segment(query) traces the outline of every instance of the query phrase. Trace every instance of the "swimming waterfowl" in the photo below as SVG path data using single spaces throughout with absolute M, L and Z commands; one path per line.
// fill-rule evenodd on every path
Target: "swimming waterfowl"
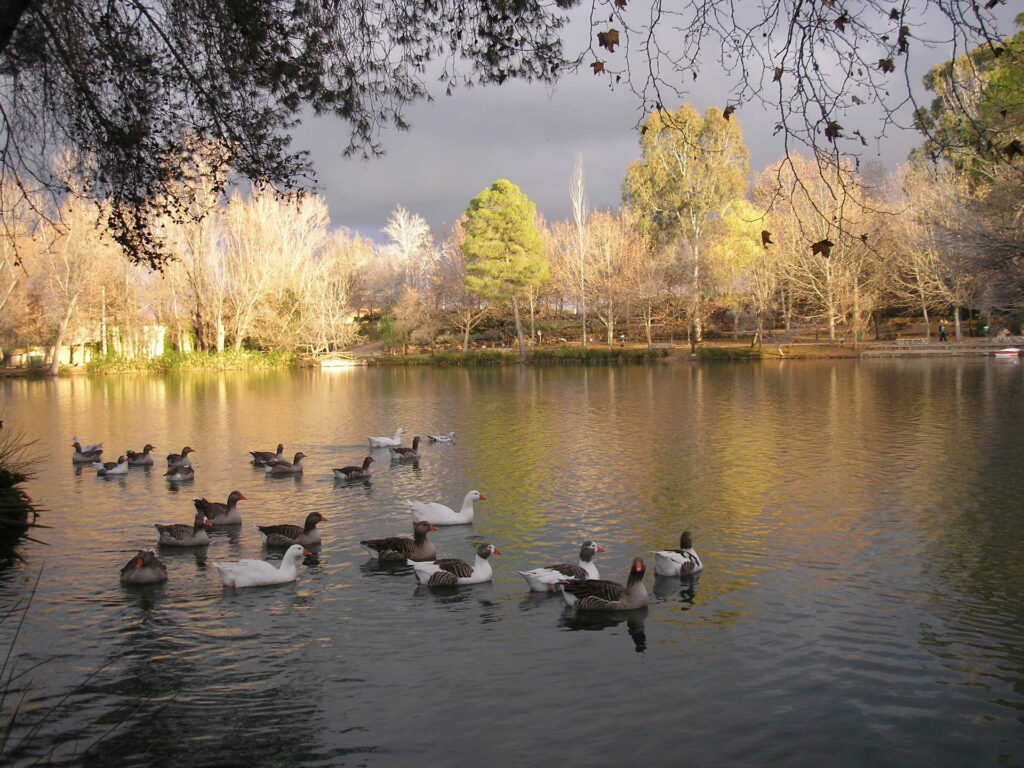
M 298 544 L 306 547 L 318 545 L 322 542 L 321 536 L 317 528 L 318 523 L 330 520 L 319 512 L 312 512 L 307 515 L 303 526 L 291 524 L 283 524 L 263 526 L 257 526 L 263 543 L 268 546 L 287 546 Z
M 413 515 L 413 522 L 425 521 L 437 525 L 451 525 L 472 523 L 474 516 L 474 502 L 478 500 L 486 500 L 486 497 L 475 490 L 471 490 L 466 495 L 459 511 L 457 512 L 446 506 L 437 502 L 431 502 L 405 501 Z
M 404 432 L 404 428 L 396 428 L 394 436 L 390 438 L 382 436 L 372 436 L 368 438 L 368 443 L 371 448 L 381 448 L 401 445 L 401 436 Z
M 602 547 L 592 540 L 586 540 L 581 545 L 578 564 L 559 563 L 518 573 L 529 583 L 531 591 L 542 592 L 553 591 L 556 586 L 567 579 L 600 579 L 599 572 L 593 561 L 594 554 L 606 551 Z
M 241 524 L 242 519 L 237 506 L 238 501 L 248 499 L 239 491 L 235 490 L 228 495 L 226 503 L 212 502 L 204 498 L 198 498 L 192 499 L 197 510 L 201 511 L 214 526 Z
M 73 444 L 79 444 L 80 448 L 83 453 L 97 452 L 101 452 L 103 447 L 102 443 L 82 445 L 78 437 L 73 435 Z
M 116 462 L 109 462 L 101 463 L 97 462 L 92 465 L 97 471 L 97 476 L 114 476 L 127 474 L 128 466 L 125 456 L 121 455 Z
M 295 581 L 297 577 L 297 564 L 307 553 L 301 545 L 295 544 L 290 547 L 284 555 L 279 566 L 275 567 L 272 563 L 260 560 L 252 560 L 244 559 L 236 562 L 212 563 L 225 587 L 240 588 L 275 585 Z
M 182 524 L 154 524 L 157 534 L 159 544 L 174 546 L 205 546 L 211 542 L 205 528 L 213 526 L 201 511 L 197 511 L 192 525 Z
M 167 580 L 167 570 L 165 565 L 161 562 L 153 549 L 144 549 L 138 551 L 137 555 L 133 556 L 120 570 L 120 582 L 131 584 L 147 584 L 163 582 Z
M 636 557 L 632 562 L 626 586 L 609 580 L 592 579 L 563 581 L 560 588 L 567 603 L 578 611 L 629 610 L 641 607 L 648 604 L 648 596 L 643 580 L 645 573 L 645 565 L 642 558 Z
M 655 558 L 655 574 L 663 576 L 686 576 L 701 571 L 704 567 L 702 561 L 693 548 L 691 531 L 683 531 L 681 535 L 678 549 L 669 550 L 653 551 Z
M 138 452 L 130 450 L 126 450 L 127 462 L 129 466 L 152 466 L 154 463 L 154 458 L 150 453 L 156 447 L 147 443 L 143 448 L 142 452 Z
M 420 442 L 420 436 L 415 436 L 410 447 L 398 446 L 389 448 L 392 458 L 400 460 L 408 460 L 421 457 L 418 450 Z
M 359 541 L 367 549 L 369 554 L 376 557 L 382 562 L 389 561 L 405 562 L 409 560 L 418 561 L 434 561 L 437 552 L 436 546 L 428 540 L 427 533 L 438 530 L 437 526 L 430 523 L 421 521 L 414 524 L 414 537 L 391 537 Z
M 340 468 L 334 468 L 332 471 L 336 479 L 349 480 L 369 478 L 372 473 L 369 465 L 375 461 L 372 456 L 365 457 L 361 466 L 357 466 L 351 465 Z
M 255 466 L 262 467 L 269 463 L 277 461 L 285 461 L 284 450 L 284 445 L 279 443 L 277 447 L 276 453 L 267 451 L 250 451 L 252 458 L 251 463 Z
M 301 452 L 297 452 L 294 456 L 293 462 L 283 461 L 274 461 L 269 463 L 264 466 L 265 472 L 275 475 L 284 475 L 301 473 L 303 470 L 303 465 L 302 461 L 307 456 Z
M 185 446 L 180 453 L 174 453 L 168 454 L 166 458 L 168 468 L 172 468 L 182 466 L 191 466 L 191 460 L 188 458 L 189 454 L 196 452 L 191 447 Z
M 455 432 L 453 431 L 446 434 L 440 435 L 427 435 L 428 439 L 433 442 L 449 442 L 453 441 L 455 436 Z
M 492 569 L 488 558 L 493 554 L 501 554 L 500 550 L 487 543 L 482 543 L 477 547 L 475 560 L 472 566 L 464 560 L 453 558 L 445 558 L 432 562 L 421 562 L 409 559 L 407 563 L 413 567 L 419 583 L 429 586 L 443 586 L 466 585 L 486 582 L 492 580 Z
M 82 447 L 76 439 L 71 446 L 74 448 L 72 456 L 73 463 L 96 463 L 101 459 L 102 449 L 91 445 L 88 449 Z
M 193 480 L 195 475 L 194 468 L 190 465 L 179 466 L 168 469 L 164 476 L 170 482 L 180 482 Z

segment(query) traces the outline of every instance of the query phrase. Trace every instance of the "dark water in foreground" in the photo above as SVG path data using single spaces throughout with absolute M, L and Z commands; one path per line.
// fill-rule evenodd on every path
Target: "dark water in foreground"
M 28 490 L 45 512 L 47 546 L 23 545 L 24 562 L 0 575 L 0 610 L 19 606 L 43 571 L 7 668 L 15 673 L 4 707 L 26 697 L 1 762 L 109 766 L 198 765 L 445 766 L 449 765 L 964 766 L 1024 765 L 1024 379 L 1020 365 L 1003 361 L 947 359 L 609 368 L 345 370 L 0 382 L 4 421 L 25 429 L 48 455 Z M 681 529 L 689 528 L 708 568 L 693 585 L 646 576 L 653 602 L 644 613 L 578 621 L 554 597 L 530 595 L 516 571 L 574 557 L 583 537 L 593 536 L 609 551 L 597 560 L 603 577 L 623 581 L 632 556 L 675 545 Z M 493 584 L 435 592 L 415 588 L 411 570 L 380 571 L 358 546 L 359 539 L 409 531 L 403 498 L 456 502 L 472 487 L 486 494 L 475 523 L 432 534 L 442 552 L 466 557 L 481 538 L 500 547 Z M 299 521 L 312 509 L 327 514 L 322 552 L 302 566 L 297 584 L 226 593 L 211 568 L 212 561 L 265 556 L 253 524 Z M 116 573 L 135 548 L 154 543 L 152 523 L 191 521 L 193 495 L 223 500 L 235 487 L 247 495 L 240 530 L 218 533 L 208 551 L 160 551 L 171 575 L 164 587 L 122 588 Z M 192 445 L 198 478 L 179 487 L 166 483 L 159 468 L 108 481 L 71 468 L 71 435 L 106 443 L 108 458 L 150 440 L 161 455 Z M 456 430 L 455 444 L 425 446 L 419 465 L 391 465 L 381 450 L 372 483 L 336 483 L 329 469 L 362 460 L 366 434 L 388 434 L 398 425 L 412 434 Z M 310 456 L 302 479 L 271 479 L 247 465 L 248 449 L 271 449 L 279 441 Z M 0 623 L 0 649 L 11 644 L 21 612 Z

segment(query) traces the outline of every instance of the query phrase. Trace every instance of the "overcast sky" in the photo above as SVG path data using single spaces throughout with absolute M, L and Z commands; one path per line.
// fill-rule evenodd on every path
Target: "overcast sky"
M 295 147 L 311 150 L 321 191 L 329 205 L 332 227 L 348 227 L 381 242 L 386 238 L 380 231 L 398 204 L 425 217 L 436 236 L 443 237 L 474 196 L 499 178 L 507 178 L 523 190 L 550 221 L 569 217 L 569 181 L 577 153 L 583 156 L 587 197 L 592 207 L 618 206 L 626 166 L 639 155 L 637 98 L 625 88 L 610 91 L 606 80 L 587 71 L 565 77 L 554 87 L 510 81 L 501 86 L 456 91 L 453 96 L 411 106 L 406 115 L 412 129 L 404 133 L 390 128 L 381 136 L 386 155 L 369 160 L 341 158 L 341 149 L 347 144 L 348 127 L 339 120 L 312 119 L 294 131 Z M 736 114 L 751 152 L 751 167 L 754 172 L 779 159 L 783 152 L 781 137 L 771 136 L 777 116 L 744 105 Z M 894 131 L 883 143 L 863 148 L 862 161 L 881 160 L 890 168 L 902 162 L 921 139 L 915 131 Z M 702 112 L 709 106 L 725 107 L 728 89 L 720 75 L 706 72 L 693 86 L 689 101 Z M 948 56 L 945 51 L 920 51 L 915 63 L 919 73 Z M 920 83 L 920 74 L 913 74 L 912 83 Z

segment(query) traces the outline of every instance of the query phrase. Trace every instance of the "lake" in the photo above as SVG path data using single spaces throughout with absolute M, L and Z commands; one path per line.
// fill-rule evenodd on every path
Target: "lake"
M 23 560 L 0 573 L 0 641 L 13 647 L 5 708 L 25 697 L 1 763 L 104 766 L 446 766 L 450 765 L 971 766 L 1024 765 L 1024 382 L 1021 364 L 990 359 L 940 358 L 610 367 L 370 368 L 0 381 L 3 420 L 39 440 L 38 476 L 25 487 L 41 509 L 46 545 L 22 544 Z M 359 545 L 360 539 L 411 533 L 407 499 L 458 504 L 470 488 L 484 493 L 472 526 L 450 526 L 430 535 L 440 552 L 468 559 L 481 540 L 496 544 L 493 583 L 440 590 L 417 588 L 410 568 L 380 568 Z M 633 556 L 647 556 L 650 606 L 627 615 L 574 616 L 558 595 L 531 594 L 516 571 L 574 559 L 587 536 L 608 550 L 595 559 L 602 577 L 624 582 Z M 170 574 L 164 586 L 123 587 L 117 571 L 139 547 L 155 546 L 153 522 L 191 522 L 194 496 L 223 501 L 234 488 L 243 492 L 243 526 L 215 532 L 209 548 L 158 551 Z M 314 509 L 324 514 L 322 549 L 302 564 L 295 584 L 235 591 L 222 588 L 213 561 L 281 557 L 264 550 L 254 525 L 301 521 Z M 370 482 L 336 482 L 330 468 L 362 462 L 368 435 L 389 435 L 399 425 L 412 435 L 456 431 L 454 443 L 424 445 L 417 463 L 392 464 L 380 449 Z M 70 463 L 72 436 L 105 444 L 105 460 L 150 441 L 158 447 L 158 466 L 105 480 Z M 707 567 L 693 580 L 655 578 L 650 550 L 675 547 L 686 528 Z M 309 455 L 302 477 L 273 478 L 249 465 L 248 450 L 272 450 L 278 442 Z M 175 485 L 165 481 L 162 456 L 193 446 L 196 480 Z

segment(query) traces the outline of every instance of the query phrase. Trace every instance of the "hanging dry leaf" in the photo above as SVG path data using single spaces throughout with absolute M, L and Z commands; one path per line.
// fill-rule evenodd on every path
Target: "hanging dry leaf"
M 991 10 L 1003 0 L 988 0 L 985 5 L 985 8 Z
M 881 71 L 885 73 L 889 73 L 893 72 L 895 68 L 892 59 L 880 59 L 878 63 L 878 67 Z
M 839 16 L 835 19 L 833 23 L 836 29 L 841 32 L 845 32 L 845 25 L 850 21 L 849 17 L 845 11 Z
M 775 67 L 774 73 L 773 82 L 777 82 L 780 81 L 783 74 L 783 69 L 780 67 Z
M 901 14 L 899 10 L 895 8 L 891 8 L 889 15 L 889 20 L 900 20 Z
M 842 126 L 835 121 L 829 121 L 826 126 L 824 133 L 825 137 L 834 142 L 838 138 L 842 137 Z
M 910 35 L 910 30 L 908 26 L 901 26 L 898 37 L 897 48 L 899 53 L 906 53 L 908 49 L 908 42 Z
M 811 245 L 812 254 L 819 255 L 826 259 L 830 257 L 831 248 L 835 245 L 833 242 L 827 239 L 823 239 Z
M 736 108 L 732 105 L 727 105 L 723 111 L 723 116 L 726 120 L 730 119 Z
M 864 101 L 857 96 L 856 95 L 852 95 L 851 100 L 853 103 L 859 105 L 863 105 Z
M 1012 161 L 1015 156 L 1024 155 L 1024 147 L 1022 145 L 1020 140 L 1014 140 L 1004 147 L 1003 151 L 1007 158 L 1007 159 Z
M 615 0 L 615 6 L 620 9 L 625 8 L 627 4 L 627 0 Z
M 613 28 L 603 32 L 599 32 L 597 35 L 598 42 L 600 46 L 605 48 L 610 52 L 614 52 L 615 46 L 619 44 L 619 31 Z
M 863 146 L 867 146 L 867 142 L 865 138 L 859 130 L 853 130 L 853 134 L 859 138 Z
M 605 66 L 603 61 L 596 61 L 591 63 L 590 67 L 591 66 L 595 75 L 599 74 L 605 70 Z
M 767 230 L 762 230 L 761 235 L 761 240 L 763 247 L 767 248 L 768 245 L 774 243 L 771 239 L 771 233 Z
M 859 236 L 861 237 L 859 238 L 862 242 L 866 244 L 868 241 L 868 234 L 865 233 Z

